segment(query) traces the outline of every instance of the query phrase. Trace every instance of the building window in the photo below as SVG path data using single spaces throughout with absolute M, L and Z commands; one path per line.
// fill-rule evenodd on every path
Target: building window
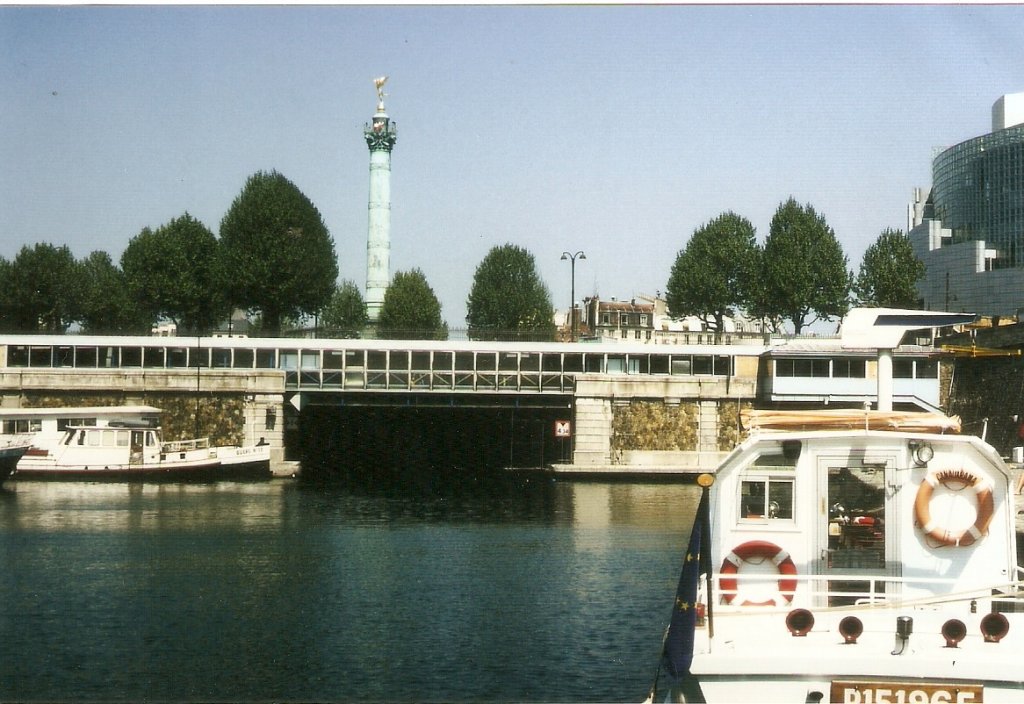
M 833 361 L 833 377 L 838 378 L 865 378 L 866 374 L 866 369 L 865 360 L 861 359 L 837 359 Z
M 639 317 L 639 325 L 642 327 L 646 327 L 648 324 L 648 316 L 642 313 Z

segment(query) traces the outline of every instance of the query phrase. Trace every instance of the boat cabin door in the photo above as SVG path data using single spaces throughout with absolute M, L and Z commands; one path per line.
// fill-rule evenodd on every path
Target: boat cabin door
M 897 506 L 891 487 L 895 486 L 895 457 L 852 453 L 841 457 L 819 457 L 818 462 L 820 508 L 819 513 L 818 539 L 820 548 L 817 573 L 829 578 L 820 582 L 816 591 L 829 593 L 820 598 L 822 606 L 846 605 L 884 597 L 888 587 L 882 577 L 899 577 L 901 569 L 896 536 L 888 527 L 900 518 L 895 515 Z
M 129 463 L 133 465 L 138 464 L 142 464 L 144 460 L 144 455 L 143 451 L 144 445 L 144 437 L 145 431 L 141 430 L 130 430 L 130 450 Z

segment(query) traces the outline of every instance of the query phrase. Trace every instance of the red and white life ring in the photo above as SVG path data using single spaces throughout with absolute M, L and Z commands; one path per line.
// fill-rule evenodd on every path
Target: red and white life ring
M 914 510 L 915 522 L 927 536 L 945 546 L 970 546 L 986 534 L 994 512 L 994 504 L 992 487 L 985 479 L 966 469 L 956 470 L 939 470 L 929 472 L 919 486 L 915 501 Z M 961 484 L 963 488 L 972 487 L 977 497 L 976 521 L 964 531 L 953 533 L 934 521 L 930 514 L 930 504 L 935 488 L 940 484 L 950 489 L 949 484 Z
M 736 596 L 738 578 L 724 576 L 737 574 L 741 565 L 745 562 L 760 564 L 769 559 L 779 572 L 778 591 L 785 604 L 791 603 L 797 584 L 797 580 L 785 578 L 797 575 L 797 569 L 789 554 L 779 546 L 767 541 L 754 540 L 743 543 L 734 548 L 724 560 L 720 569 L 721 576 L 719 582 L 725 603 L 731 604 Z M 761 602 L 743 601 L 742 606 L 780 606 L 784 604 L 776 603 L 776 598 Z

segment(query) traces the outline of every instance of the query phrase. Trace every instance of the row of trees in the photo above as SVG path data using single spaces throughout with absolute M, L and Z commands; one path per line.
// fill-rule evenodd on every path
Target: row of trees
M 147 334 L 158 321 L 172 321 L 182 335 L 208 333 L 240 307 L 255 317 L 258 334 L 273 335 L 303 319 L 314 318 L 327 334 L 348 337 L 361 336 L 368 323 L 365 302 L 357 286 L 349 281 L 336 282 L 339 272 L 334 243 L 315 205 L 292 183 L 278 172 L 259 172 L 250 177 L 220 223 L 219 237 L 188 212 L 155 229 L 145 228 L 130 240 L 117 264 L 107 252 L 97 251 L 78 261 L 67 247 L 43 243 L 23 247 L 11 262 L 0 258 L 0 331 L 63 333 L 76 323 L 86 333 Z M 539 278 L 532 254 L 512 244 L 493 248 L 479 266 L 468 301 L 470 334 L 486 340 L 518 331 L 549 339 L 554 335 L 553 309 L 547 288 Z M 382 337 L 444 339 L 449 333 L 437 298 L 420 269 L 396 273 L 385 295 L 376 332 Z
M 147 227 L 129 241 L 117 266 L 107 252 L 97 251 L 77 262 L 67 247 L 44 244 L 24 246 L 12 262 L 0 261 L 0 327 L 7 331 L 61 333 L 77 322 L 86 333 L 147 333 L 158 320 L 172 320 L 183 334 L 208 332 L 238 307 L 256 312 L 266 332 L 278 332 L 284 320 L 313 314 L 324 307 L 334 292 L 338 269 L 333 241 L 317 209 L 288 179 L 276 172 L 260 172 L 250 177 L 222 220 L 219 237 L 187 212 L 154 230 Z
M 257 318 L 257 333 L 272 335 L 298 320 L 316 317 L 323 333 L 339 337 L 359 337 L 367 326 L 366 306 L 358 287 L 348 280 L 337 283 L 338 267 L 334 243 L 315 205 L 279 172 L 259 172 L 250 177 L 220 223 L 219 237 L 187 212 L 156 229 L 145 228 L 131 239 L 117 264 L 102 250 L 76 261 L 67 247 L 44 244 L 23 247 L 12 262 L 0 259 L 0 326 L 4 331 L 61 333 L 77 322 L 86 333 L 147 333 L 160 319 L 173 321 L 182 335 L 207 333 L 239 307 Z M 791 199 L 778 207 L 763 247 L 757 244 L 755 229 L 747 219 L 729 211 L 697 229 L 673 264 L 666 295 L 671 315 L 697 315 L 713 329 L 723 329 L 725 317 L 742 312 L 777 328 L 788 319 L 798 333 L 814 319 L 842 317 L 855 299 L 867 305 L 913 306 L 915 281 L 923 275 L 923 265 L 913 257 L 907 238 L 900 231 L 886 230 L 866 252 L 857 278 L 847 270 L 847 258 L 823 216 Z M 511 243 L 492 248 L 477 267 L 467 302 L 468 335 L 475 339 L 553 339 L 556 331 L 550 292 L 538 274 L 533 254 Z M 385 295 L 376 331 L 380 337 L 446 339 L 448 332 L 437 297 L 420 269 L 397 272 Z
M 791 198 L 778 206 L 763 246 L 757 244 L 755 228 L 747 219 L 730 211 L 697 228 L 684 249 L 679 252 L 671 271 L 665 295 L 670 313 L 677 317 L 696 315 L 712 329 L 723 330 L 724 319 L 739 312 L 764 322 L 768 329 L 778 330 L 787 319 L 797 334 L 817 320 L 842 318 L 854 302 L 867 306 L 916 307 L 915 283 L 924 275 L 924 265 L 914 257 L 908 237 L 898 230 L 886 229 L 865 252 L 858 275 L 848 272 L 846 255 L 824 217 L 808 205 L 801 205 Z

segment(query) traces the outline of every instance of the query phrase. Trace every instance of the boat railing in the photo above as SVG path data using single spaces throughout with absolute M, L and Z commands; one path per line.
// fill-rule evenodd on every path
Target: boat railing
M 1016 567 L 1016 579 L 957 589 L 964 580 L 938 577 L 912 577 L 859 573 L 795 575 L 749 574 L 712 574 L 711 589 L 716 609 L 739 609 L 752 605 L 764 605 L 787 609 L 797 607 L 886 607 L 973 601 L 991 603 L 993 609 L 1024 610 L 1024 568 Z M 723 580 L 728 586 L 735 582 L 735 587 L 722 588 Z M 706 584 L 702 584 L 702 594 L 706 594 Z
M 205 449 L 209 448 L 209 438 L 200 438 L 185 440 L 167 441 L 163 443 L 162 451 L 166 453 L 186 452 L 194 450 Z

